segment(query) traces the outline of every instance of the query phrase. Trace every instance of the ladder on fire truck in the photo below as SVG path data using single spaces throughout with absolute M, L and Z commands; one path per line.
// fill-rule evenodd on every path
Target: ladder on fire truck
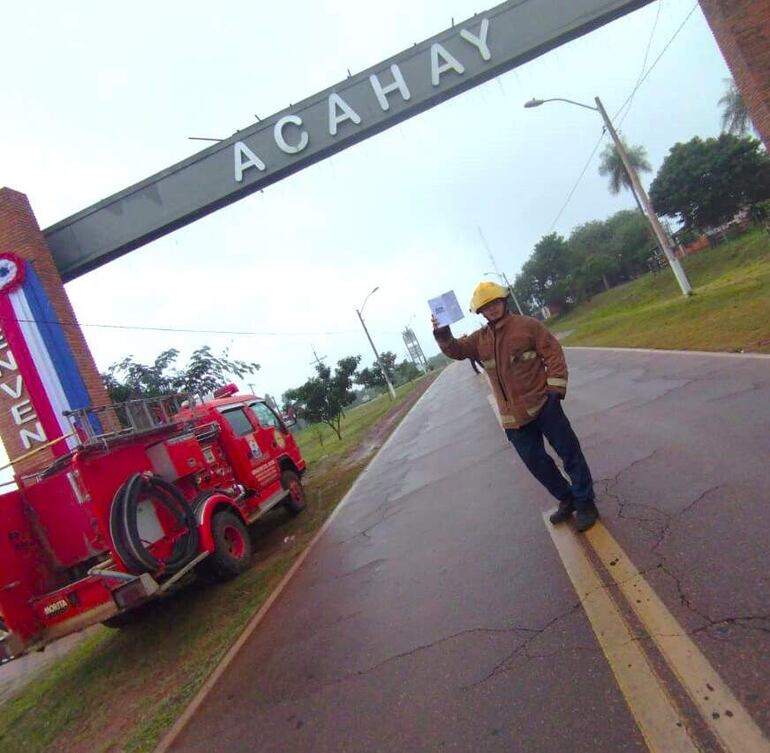
M 64 412 L 64 416 L 68 419 L 82 447 L 110 444 L 124 438 L 131 438 L 179 427 L 174 418 L 182 408 L 193 406 L 195 398 L 187 394 L 173 394 L 159 397 L 136 399 L 100 406 L 91 406 Z

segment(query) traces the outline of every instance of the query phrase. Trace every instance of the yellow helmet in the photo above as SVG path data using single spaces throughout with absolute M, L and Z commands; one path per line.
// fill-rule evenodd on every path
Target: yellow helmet
M 476 287 L 471 298 L 470 307 L 471 312 L 476 313 L 483 307 L 494 300 L 507 298 L 508 292 L 507 288 L 495 283 L 487 281 L 482 281 Z

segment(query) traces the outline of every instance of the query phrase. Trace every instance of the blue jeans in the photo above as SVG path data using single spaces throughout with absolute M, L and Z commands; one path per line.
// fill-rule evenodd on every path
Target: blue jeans
M 573 502 L 577 510 L 585 509 L 593 503 L 594 495 L 592 477 L 578 440 L 562 408 L 558 396 L 551 392 L 545 405 L 535 420 L 519 429 L 506 429 L 506 435 L 533 476 L 560 502 Z M 571 482 L 566 480 L 549 454 L 545 451 L 544 436 L 561 459 Z

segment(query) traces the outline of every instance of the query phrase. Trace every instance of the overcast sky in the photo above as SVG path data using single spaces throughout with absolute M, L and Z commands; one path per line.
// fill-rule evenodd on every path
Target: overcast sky
M 602 131 L 598 114 L 557 102 L 529 111 L 521 107 L 528 98 L 560 96 L 588 102 L 597 94 L 614 115 L 639 80 L 645 58 L 651 65 L 695 6 L 695 12 L 636 93 L 621 128 L 628 142 L 644 145 L 656 171 L 673 143 L 719 133 L 718 102 L 729 74 L 705 20 L 693 0 L 659 0 L 634 13 L 73 281 L 66 287 L 100 370 L 129 354 L 148 362 L 169 346 L 187 353 L 204 343 L 262 365 L 253 387 L 278 396 L 311 375 L 312 346 L 331 362 L 354 353 L 373 360 L 354 311 L 373 287 L 380 287 L 363 312 L 378 347 L 405 356 L 400 332 L 410 321 L 428 356 L 434 352 L 426 300 L 453 288 L 464 308 L 477 281 L 492 268 L 477 228 L 481 227 L 500 269 L 513 278 L 539 238 L 553 229 L 566 234 L 576 225 L 634 205 L 630 194 L 613 197 L 597 172 L 598 152 L 564 211 L 559 212 Z M 123 2 L 13 3 L 4 8 L 0 44 L 3 74 L 0 128 L 0 184 L 25 192 L 44 228 L 204 148 L 188 136 L 221 138 L 335 83 L 449 27 L 486 7 L 470 0 L 395 0 L 377 3 L 354 0 L 298 0 L 293 3 L 145 1 Z M 90 325 L 263 332 L 253 336 L 101 329 Z M 468 331 L 479 324 L 470 314 L 455 330 Z

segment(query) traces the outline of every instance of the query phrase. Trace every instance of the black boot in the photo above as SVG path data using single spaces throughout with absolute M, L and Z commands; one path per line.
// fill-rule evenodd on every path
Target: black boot
M 557 510 L 549 516 L 550 522 L 555 525 L 568 521 L 576 510 L 573 502 L 571 499 L 566 501 L 561 501 Z
M 576 517 L 576 528 L 578 532 L 583 532 L 593 527 L 599 516 L 598 510 L 595 503 L 591 502 L 577 512 Z

